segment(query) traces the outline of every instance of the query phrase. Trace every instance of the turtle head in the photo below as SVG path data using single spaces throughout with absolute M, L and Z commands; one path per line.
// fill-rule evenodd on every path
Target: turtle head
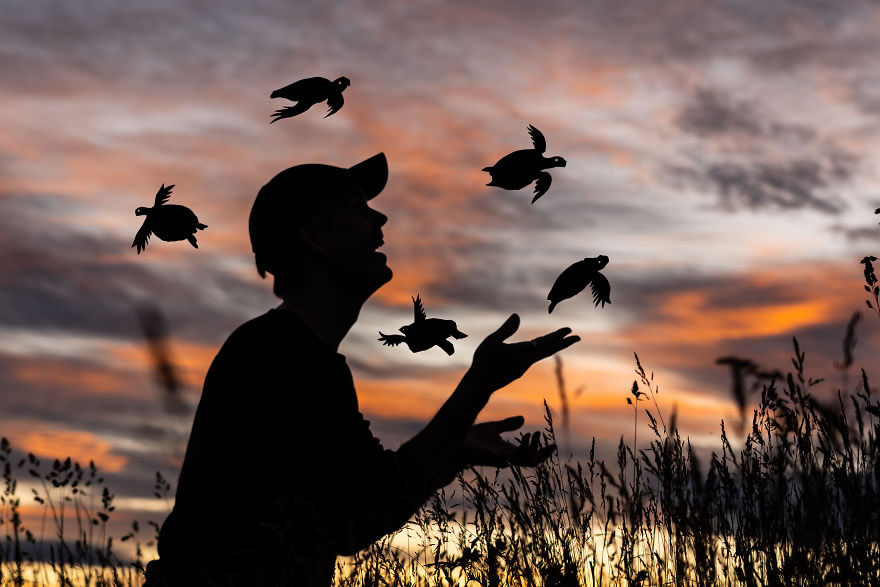
M 559 156 L 555 156 L 546 160 L 549 167 L 564 167 L 568 164 L 565 159 Z
M 137 207 L 135 211 L 135 215 L 138 216 L 147 215 L 151 209 L 147 207 Z
M 407 335 L 410 330 L 411 330 L 413 325 L 411 324 L 409 325 L 403 326 L 399 328 L 399 331 L 405 335 Z
M 608 256 L 602 255 L 598 255 L 595 259 L 597 270 L 601 270 L 608 264 L 609 260 Z
M 334 80 L 333 84 L 338 87 L 341 91 L 348 87 L 351 83 L 349 78 L 343 76 L 338 78 Z

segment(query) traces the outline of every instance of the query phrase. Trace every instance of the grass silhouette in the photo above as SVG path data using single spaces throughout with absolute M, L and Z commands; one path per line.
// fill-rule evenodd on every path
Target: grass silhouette
M 673 413 L 665 424 L 657 402 L 657 387 L 636 358 L 638 378 L 630 392 L 635 415 L 640 402 L 651 401 L 653 408 L 643 409 L 653 435 L 648 446 L 636 452 L 621 438 L 614 468 L 595 458 L 595 440 L 586 461 L 552 459 L 533 470 L 513 468 L 508 476 L 475 471 L 459 477 L 456 491 L 442 490 L 411 523 L 423 540 L 407 553 L 387 537 L 339 569 L 341 585 L 468 585 L 621 585 L 644 584 L 707 585 L 725 584 L 778 585 L 827 583 L 876 584 L 880 581 L 880 524 L 877 460 L 880 407 L 863 370 L 859 388 L 852 394 L 839 390 L 834 404 L 824 404 L 809 391 L 820 382 L 805 376 L 805 356 L 794 339 L 793 371 L 764 385 L 741 449 L 734 450 L 722 422 L 719 448 L 704 464 L 688 440 L 680 437 Z M 548 442 L 556 439 L 550 408 L 546 412 Z
M 156 536 L 142 545 L 140 538 L 141 526 L 136 520 L 132 522 L 127 532 L 114 538 L 108 531 L 108 524 L 115 511 L 113 494 L 93 461 L 84 466 L 70 459 L 44 462 L 31 453 L 24 456 L 16 454 L 8 440 L 4 436 L 0 442 L 0 465 L 3 469 L 3 488 L 0 503 L 0 585 L 140 585 L 143 581 L 144 560 L 142 546 L 154 546 Z M 24 524 L 22 516 L 22 498 L 19 494 L 19 486 L 24 484 L 23 478 L 30 481 L 29 502 L 40 511 L 40 528 L 37 532 Z M 158 499 L 167 499 L 172 486 L 157 471 L 154 493 Z M 133 541 L 135 554 L 133 558 L 118 553 L 118 544 Z M 149 520 L 148 524 L 158 534 L 158 523 Z
M 702 457 L 678 431 L 675 412 L 663 414 L 657 383 L 635 355 L 636 381 L 622 396 L 633 407 L 633 445 L 621 437 L 615 464 L 595 458 L 595 439 L 584 459 L 554 457 L 534 469 L 470 470 L 435 495 L 402 529 L 352 557 L 337 560 L 337 585 L 545 585 L 558 587 L 588 585 L 799 585 L 823 583 L 880 584 L 880 449 L 880 404 L 863 368 L 853 389 L 839 388 L 831 403 L 813 391 L 821 381 L 809 377 L 805 353 L 794 338 L 791 370 L 763 374 L 752 361 L 736 359 L 742 370 L 732 392 L 745 417 L 749 391 L 757 402 L 743 423 L 741 440 L 733 444 L 722 421 L 717 450 Z M 4 485 L 0 505 L 0 584 L 139 585 L 143 582 L 143 546 L 152 546 L 156 536 L 141 544 L 141 526 L 135 521 L 127 533 L 115 538 L 108 534 L 114 496 L 93 462 L 84 467 L 70 459 L 45 463 L 33 455 L 18 455 L 5 437 L 0 444 Z M 871 258 L 864 259 L 868 308 L 878 312 L 877 283 Z M 852 317 L 844 341 L 844 361 L 835 365 L 841 372 L 851 369 L 857 319 Z M 23 500 L 43 513 L 40 532 L 25 526 L 22 516 Z M 545 442 L 556 442 L 557 433 L 551 411 L 545 402 Z M 154 496 L 167 500 L 172 486 L 157 472 Z M 647 418 L 651 436 L 635 444 L 638 418 Z M 120 542 L 135 543 L 133 559 L 118 553 Z M 560 398 L 566 398 L 561 361 L 556 367 Z M 33 487 L 25 498 L 19 494 L 19 479 L 28 479 Z

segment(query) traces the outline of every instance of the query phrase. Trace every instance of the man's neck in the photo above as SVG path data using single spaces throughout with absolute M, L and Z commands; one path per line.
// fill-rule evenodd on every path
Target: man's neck
M 363 302 L 358 302 L 334 288 L 324 288 L 308 287 L 285 297 L 283 302 L 277 309 L 283 311 L 292 311 L 298 315 L 315 336 L 336 352 L 341 342 L 356 321 Z

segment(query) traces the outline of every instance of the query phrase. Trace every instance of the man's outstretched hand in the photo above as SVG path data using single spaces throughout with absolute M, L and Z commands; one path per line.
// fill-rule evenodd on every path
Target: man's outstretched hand
M 488 387 L 487 392 L 492 393 L 521 377 L 533 364 L 562 350 L 580 340 L 578 336 L 570 336 L 571 328 L 564 328 L 529 341 L 513 343 L 503 342 L 515 333 L 519 326 L 520 320 L 518 314 L 512 314 L 498 330 L 487 336 L 475 351 L 472 364 L 466 376 L 479 383 Z
M 558 352 L 581 340 L 576 336 L 570 336 L 572 329 L 564 328 L 528 341 L 512 343 L 504 342 L 519 328 L 519 317 L 513 313 L 499 329 L 485 338 L 475 351 L 472 364 L 453 393 L 422 432 L 412 439 L 426 454 L 446 453 L 451 458 L 469 464 L 505 466 L 509 464 L 534 465 L 548 458 L 554 448 L 542 447 L 540 434 L 523 435 L 519 447 L 502 440 L 499 433 L 517 430 L 523 423 L 523 419 L 519 417 L 476 425 L 473 423 L 494 392 L 521 377 L 533 364 Z
M 518 446 L 501 438 L 500 433 L 517 430 L 523 425 L 524 419 L 521 415 L 503 420 L 474 424 L 467 433 L 461 447 L 463 462 L 468 465 L 477 465 L 503 467 L 514 465 L 526 467 L 534 467 L 549 458 L 556 449 L 556 445 L 542 445 L 540 433 L 527 433 L 522 436 Z

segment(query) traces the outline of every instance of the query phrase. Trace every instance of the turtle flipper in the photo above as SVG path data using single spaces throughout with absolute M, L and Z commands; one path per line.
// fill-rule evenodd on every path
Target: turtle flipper
M 344 99 L 342 94 L 340 91 L 338 94 L 334 94 L 329 97 L 327 101 L 328 107 L 328 111 L 324 118 L 328 117 L 341 109 L 344 103 Z
M 550 305 L 548 309 L 548 314 L 551 314 L 558 302 L 556 301 L 551 301 Z
M 382 342 L 384 346 L 396 346 L 406 341 L 406 337 L 402 335 L 386 335 L 380 331 L 380 337 L 378 340 Z
M 535 184 L 534 196 L 531 203 L 533 204 L 546 193 L 550 186 L 552 181 L 552 176 L 546 172 L 539 172 L 537 180 Z
M 196 238 L 194 234 L 189 234 L 191 235 L 188 235 L 186 240 L 195 248 L 198 249 L 198 246 Z
M 141 227 L 136 234 L 132 246 L 136 248 L 139 255 L 146 247 L 152 232 L 149 220 L 147 217 L 144 221 Z
M 270 124 L 282 119 L 296 116 L 308 110 L 313 104 L 305 101 L 299 101 L 296 105 L 282 108 L 274 112 Z
M 597 308 L 601 302 L 603 308 L 606 303 L 611 303 L 610 296 L 610 284 L 607 278 L 601 273 L 596 272 L 591 281 L 591 287 L 594 304 Z
M 439 342 L 438 341 L 437 346 L 441 348 L 446 354 L 451 356 L 454 352 L 454 347 L 450 341 L 443 340 Z
M 416 294 L 418 295 L 413 299 L 414 309 L 414 321 L 418 322 L 422 321 L 426 319 L 426 314 L 422 302 L 420 298 L 420 294 Z
M 544 153 L 546 150 L 546 140 L 542 132 L 530 124 L 528 127 L 528 132 L 532 140 L 535 151 L 539 153 Z
M 170 197 L 170 195 L 175 185 L 173 184 L 166 186 L 165 187 L 164 182 L 157 192 L 155 197 L 154 206 L 157 207 L 165 204 Z

